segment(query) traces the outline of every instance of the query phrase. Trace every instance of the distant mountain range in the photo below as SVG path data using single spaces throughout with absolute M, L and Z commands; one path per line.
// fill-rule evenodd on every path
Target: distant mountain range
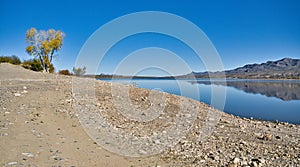
M 227 78 L 241 78 L 262 79 L 300 79 L 300 59 L 285 58 L 280 60 L 274 61 L 269 61 L 264 63 L 258 64 L 249 64 L 232 70 L 228 70 L 224 71 Z M 193 75 L 197 78 L 206 78 L 210 77 L 213 78 L 217 78 L 221 77 L 222 72 L 192 72 L 192 73 L 185 75 L 178 76 L 181 78 L 187 78 L 192 76 Z
M 300 85 L 298 81 L 284 81 L 280 80 L 274 81 L 266 81 L 246 79 L 239 80 L 237 79 L 230 79 L 225 82 L 224 82 L 220 80 L 215 80 L 217 81 L 211 80 L 194 80 L 188 81 L 189 83 L 194 84 L 200 84 L 209 85 L 213 84 L 216 85 L 220 85 L 232 87 L 243 91 L 247 93 L 259 94 L 264 95 L 268 97 L 275 97 L 284 101 L 296 100 L 300 100 Z
M 104 78 L 146 78 L 168 79 L 169 78 L 183 78 L 181 79 L 190 78 L 219 78 L 224 76 L 224 73 L 227 78 L 232 78 L 255 79 L 300 79 L 300 59 L 285 58 L 275 61 L 269 61 L 264 63 L 258 64 L 248 64 L 242 67 L 236 68 L 237 69 L 228 70 L 221 72 L 193 72 L 185 75 L 173 76 L 158 77 L 154 76 L 132 76 L 112 75 L 108 75 L 104 74 L 93 76 L 95 75 L 89 75 L 89 77 Z

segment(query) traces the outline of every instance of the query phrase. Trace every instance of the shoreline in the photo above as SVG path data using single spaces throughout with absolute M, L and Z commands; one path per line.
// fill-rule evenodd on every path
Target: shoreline
M 78 166 L 168 166 L 176 165 L 183 166 L 200 166 L 209 165 L 240 166 L 244 165 L 255 166 L 268 166 L 295 165 L 300 163 L 300 126 L 294 124 L 254 120 L 241 118 L 218 111 L 201 102 L 165 93 L 154 93 L 154 97 L 158 97 L 162 94 L 166 95 L 167 103 L 163 105 L 165 109 L 165 115 L 161 118 L 145 123 L 126 119 L 118 113 L 113 103 L 113 98 L 110 91 L 111 83 L 96 80 L 96 91 L 97 103 L 91 105 L 101 110 L 104 117 L 116 128 L 134 136 L 147 136 L 154 133 L 158 134 L 174 120 L 179 117 L 176 113 L 180 112 L 180 99 L 188 101 L 182 103 L 196 108 L 190 111 L 196 111 L 200 114 L 193 123 L 186 136 L 181 138 L 175 146 L 165 149 L 162 153 L 148 157 L 136 158 L 123 157 L 105 150 L 87 135 L 83 125 L 79 123 L 78 114 L 74 110 L 75 101 L 72 89 L 72 84 L 74 77 L 33 72 L 11 65 L 0 64 L 1 94 L 1 140 L 1 164 L 5 166 L 10 164 L 43 166 L 47 165 Z M 146 110 L 151 104 L 149 95 L 152 91 L 139 88 L 128 87 L 130 91 L 130 98 L 134 106 Z M 222 116 L 213 127 L 216 128 L 203 140 L 198 140 L 199 137 L 203 136 L 205 123 L 210 122 L 207 111 L 218 112 Z M 117 90 L 123 91 L 126 85 L 118 85 Z M 127 106 L 122 96 L 120 106 Z M 163 143 L 166 141 L 158 140 L 153 143 Z M 77 78 L 76 80 L 86 80 L 87 78 Z
M 123 76 L 119 75 L 115 76 L 111 75 L 103 75 L 105 76 L 97 75 L 88 74 L 82 77 L 85 77 L 99 79 L 175 79 L 182 80 L 199 79 L 228 79 L 245 80 L 282 80 L 294 80 L 299 81 L 300 79 L 300 78 L 261 78 L 257 77 L 251 78 L 246 78 L 240 77 L 242 78 L 236 77 L 228 77 L 230 76 L 223 78 L 225 77 L 189 77 L 171 76 L 134 76 Z

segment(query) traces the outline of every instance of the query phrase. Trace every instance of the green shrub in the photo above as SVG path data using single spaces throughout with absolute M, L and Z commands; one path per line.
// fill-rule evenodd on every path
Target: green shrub
M 55 69 L 53 65 L 54 64 L 50 64 L 49 71 L 49 73 L 54 73 Z
M 17 56 L 13 55 L 14 56 L 0 56 L 0 63 L 9 63 L 17 65 L 21 64 L 21 62 L 19 58 Z
M 65 69 L 67 70 L 61 70 L 60 69 L 59 74 L 66 75 L 73 75 L 68 71 L 70 70 Z
M 27 69 L 29 69 L 35 71 L 43 71 L 43 68 L 39 60 L 35 59 L 31 59 L 23 61 L 22 66 Z M 53 73 L 55 69 L 54 68 L 53 64 L 51 64 L 49 70 L 50 73 Z
M 42 71 L 43 69 L 41 63 L 36 59 L 31 59 L 29 60 L 25 60 L 22 64 L 23 67 L 27 69 L 29 69 L 35 71 Z

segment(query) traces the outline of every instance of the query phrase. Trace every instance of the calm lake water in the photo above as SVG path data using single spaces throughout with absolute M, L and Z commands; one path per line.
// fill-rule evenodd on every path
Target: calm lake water
M 229 79 L 225 82 L 222 80 L 215 79 L 211 81 L 208 79 L 186 80 L 158 79 L 113 79 L 115 80 L 107 79 L 100 79 L 112 82 L 118 82 L 128 84 L 136 84 L 138 87 L 150 89 L 158 89 L 162 91 L 192 98 L 206 103 L 216 108 L 222 109 L 219 105 L 215 105 L 211 103 L 212 94 L 211 96 L 212 90 L 217 91 L 213 94 L 218 95 L 218 91 L 226 90 L 225 104 L 223 110 L 224 112 L 242 117 L 259 119 L 264 120 L 289 122 L 291 123 L 300 124 L 300 80 L 255 80 L 233 79 Z M 195 95 L 195 91 L 199 91 L 199 96 Z

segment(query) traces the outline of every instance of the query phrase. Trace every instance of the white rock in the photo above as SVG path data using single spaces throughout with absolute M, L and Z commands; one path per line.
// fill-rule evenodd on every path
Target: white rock
M 139 150 L 139 154 L 146 155 L 148 153 L 144 150 Z
M 240 161 L 240 159 L 238 158 L 234 158 L 233 162 L 234 164 L 238 164 Z
M 10 162 L 6 165 L 17 165 L 17 162 Z
M 34 157 L 34 154 L 30 153 L 25 153 L 27 152 L 21 154 L 28 157 Z
M 8 133 L 0 133 L 0 136 L 8 136 Z
M 19 93 L 15 93 L 14 96 L 19 97 L 22 95 Z
M 262 158 L 258 160 L 260 161 L 259 162 L 263 164 L 265 164 L 265 160 Z
M 72 100 L 73 99 L 67 99 L 66 102 L 70 103 Z
M 153 141 L 156 143 L 154 144 L 160 144 L 160 141 L 158 140 Z

